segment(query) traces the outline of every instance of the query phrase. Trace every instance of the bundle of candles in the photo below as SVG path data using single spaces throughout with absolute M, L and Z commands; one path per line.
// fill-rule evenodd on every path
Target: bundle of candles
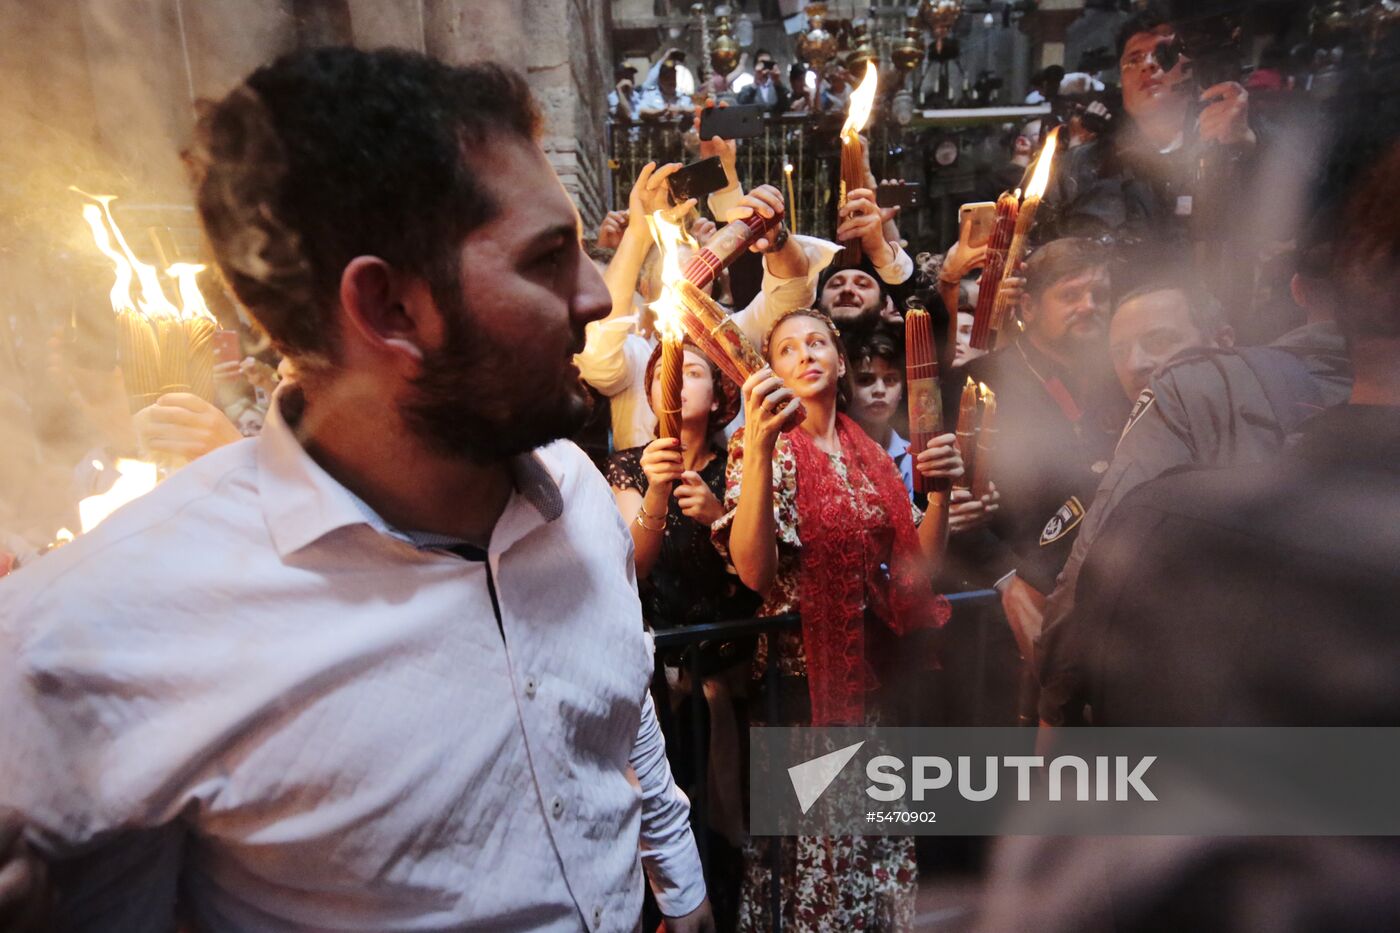
M 703 290 L 759 238 L 771 233 L 782 220 L 781 214 L 767 220 L 755 212 L 724 227 L 680 269 L 680 246 L 688 240 L 681 228 L 659 211 L 648 219 L 654 239 L 662 253 L 663 295 L 652 306 L 656 313 L 663 347 L 660 365 L 662 392 L 662 416 L 674 411 L 676 418 L 662 417 L 658 436 L 678 438 L 683 337 L 687 336 L 730 380 L 741 386 L 749 376 L 767 364 L 722 307 Z M 790 431 L 805 419 L 805 409 L 799 407 L 782 427 Z
M 176 281 L 182 305 L 178 308 L 166 297 L 155 268 L 136 258 L 110 211 L 111 196 L 84 195 L 96 202 L 83 205 L 82 213 L 98 249 L 113 263 L 115 279 L 109 298 L 116 318 L 119 358 L 132 412 L 153 404 L 161 394 L 169 392 L 192 392 L 207 401 L 213 401 L 214 335 L 218 327 L 194 280 L 205 266 L 186 263 L 172 264 L 165 273 Z M 138 285 L 139 298 L 133 298 L 132 282 Z
M 960 402 L 956 433 L 958 447 L 964 463 L 965 472 L 954 484 L 957 488 L 969 489 L 976 500 L 990 493 L 990 470 L 992 463 L 992 454 L 996 445 L 996 394 L 984 384 L 975 384 L 969 376 L 964 386 Z
M 867 180 L 866 176 L 864 146 L 860 136 L 871 114 L 878 87 L 878 71 L 873 62 L 868 62 L 865 76 L 860 84 L 851 94 L 847 117 L 841 130 L 840 181 L 838 211 L 845 207 L 849 191 L 865 187 Z M 838 261 L 841 268 L 851 268 L 860 264 L 863 256 L 860 240 L 846 242 Z
M 926 449 L 930 440 L 942 433 L 943 421 L 939 370 L 929 314 L 917 301 L 911 299 L 907 304 L 905 320 L 906 368 L 906 388 L 909 409 L 910 453 L 914 456 Z M 928 494 L 928 504 L 925 520 L 937 522 L 937 541 L 946 545 L 949 513 L 949 492 L 951 484 L 948 480 L 927 478 L 915 470 L 913 478 L 914 490 Z
M 978 349 L 994 349 L 1007 321 L 1011 306 L 1002 289 L 1006 279 L 1014 275 L 1025 254 L 1029 235 L 1049 181 L 1058 140 L 1059 126 L 1051 131 L 1039 155 L 1024 200 L 1019 197 L 1019 190 L 1013 194 L 1005 193 L 998 199 L 993 232 L 988 245 L 987 256 L 979 284 L 979 298 L 974 316 L 971 345 Z

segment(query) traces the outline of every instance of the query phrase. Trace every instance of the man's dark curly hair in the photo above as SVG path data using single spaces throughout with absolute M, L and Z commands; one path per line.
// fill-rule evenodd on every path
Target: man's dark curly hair
M 459 293 L 459 250 L 464 237 L 500 210 L 474 170 L 472 156 L 502 137 L 538 138 L 539 111 L 521 74 L 494 63 L 452 67 L 412 51 L 324 48 L 294 52 L 258 69 L 221 101 L 202 105 L 193 145 L 186 155 L 194 176 L 197 207 L 221 269 L 233 289 L 279 347 L 303 367 L 324 365 L 336 356 L 335 310 L 343 268 L 356 256 L 373 255 L 428 282 L 438 303 L 451 307 Z
M 1116 60 L 1121 61 L 1125 48 L 1132 37 L 1140 33 L 1152 33 L 1161 26 L 1173 24 L 1170 11 L 1164 3 L 1154 0 L 1124 21 L 1115 36 Z

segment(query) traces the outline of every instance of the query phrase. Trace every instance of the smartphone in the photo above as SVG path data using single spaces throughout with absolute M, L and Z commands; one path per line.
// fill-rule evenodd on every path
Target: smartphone
M 881 183 L 878 187 L 876 193 L 878 205 L 882 207 L 893 207 L 898 206 L 906 210 L 914 208 L 920 203 L 921 187 L 920 183 L 902 182 L 896 183 Z
M 220 363 L 239 363 L 243 358 L 240 338 L 237 331 L 220 329 L 215 332 L 213 340 L 213 347 L 216 360 Z
M 959 237 L 960 249 L 977 248 L 985 245 L 990 239 L 995 222 L 996 202 L 975 202 L 962 205 L 959 211 L 960 230 Z
M 718 155 L 682 167 L 667 178 L 671 195 L 677 205 L 691 197 L 701 201 L 710 194 L 728 187 L 728 180 Z
M 702 112 L 699 127 L 699 135 L 702 140 L 707 140 L 717 137 L 728 139 L 750 138 L 760 136 L 763 131 L 763 116 L 767 108 L 762 104 L 756 105 L 736 105 L 708 108 Z

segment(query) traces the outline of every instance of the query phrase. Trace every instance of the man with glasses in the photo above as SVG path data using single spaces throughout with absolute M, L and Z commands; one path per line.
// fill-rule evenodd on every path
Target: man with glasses
M 742 105 L 762 104 L 770 114 L 778 115 L 787 111 L 792 94 L 782 83 L 779 77 L 778 65 L 772 54 L 765 49 L 759 49 L 755 55 L 755 61 L 753 81 L 742 88 L 737 95 L 738 103 Z
M 1213 146 L 1239 159 L 1254 153 L 1258 140 L 1250 124 L 1248 94 L 1237 82 L 1226 82 L 1200 89 L 1189 54 L 1163 54 L 1179 47 L 1177 30 L 1163 10 L 1155 4 L 1126 21 L 1118 36 L 1123 105 L 1114 131 L 1069 153 L 1047 203 L 1058 207 L 1052 222 L 1046 225 L 1051 236 L 1093 236 L 1109 232 L 1125 243 L 1184 244 L 1189 236 L 1193 217 L 1201 213 L 1196 177 L 1203 153 Z

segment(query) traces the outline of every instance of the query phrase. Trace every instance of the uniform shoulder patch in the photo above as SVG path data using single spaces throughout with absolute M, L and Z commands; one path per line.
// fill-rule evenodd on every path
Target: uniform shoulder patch
M 1072 531 L 1082 520 L 1085 514 L 1085 509 L 1077 496 L 1071 496 L 1065 504 L 1060 507 L 1044 528 L 1040 537 L 1039 543 L 1041 547 L 1046 547 L 1062 539 Z
M 1136 400 L 1120 435 L 1119 442 L 1147 412 L 1155 402 L 1155 392 L 1150 388 L 1144 388 Z

